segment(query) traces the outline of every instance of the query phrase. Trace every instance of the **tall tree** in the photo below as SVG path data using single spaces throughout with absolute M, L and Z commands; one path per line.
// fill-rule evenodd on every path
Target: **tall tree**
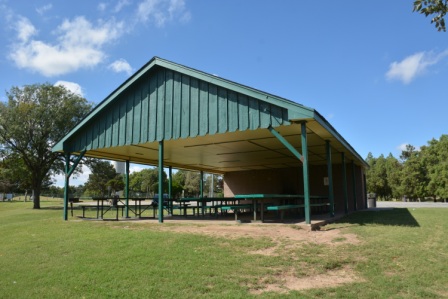
M 33 208 L 40 209 L 40 194 L 43 182 L 50 174 L 62 172 L 63 162 L 59 153 L 53 153 L 50 149 L 77 123 L 91 110 L 92 105 L 80 96 L 73 93 L 61 86 L 55 86 L 48 84 L 27 85 L 22 87 L 12 87 L 7 94 L 8 102 L 0 102 L 0 142 L 10 153 L 18 155 L 23 161 L 27 171 L 25 175 L 30 175 L 31 186 L 34 191 L 34 201 Z
M 378 197 L 385 199 L 389 199 L 391 192 L 387 179 L 387 175 L 386 160 L 382 154 L 379 158 L 368 157 L 367 161 L 368 161 L 370 167 L 367 173 L 368 185 L 368 191 L 371 192 L 376 193 Z
M 186 173 L 185 180 L 184 189 L 187 196 L 195 197 L 199 196 L 200 190 L 200 179 L 201 177 L 199 172 L 195 171 L 187 171 Z
M 386 166 L 387 184 L 389 188 L 390 194 L 388 194 L 388 195 L 390 199 L 395 198 L 397 199 L 402 197 L 403 195 L 403 191 L 401 187 L 401 180 L 402 164 L 390 153 L 386 159 Z
M 427 169 L 422 158 L 425 150 L 423 146 L 419 151 L 415 149 L 415 147 L 408 145 L 406 149 L 402 153 L 400 157 L 403 161 L 403 168 L 401 174 L 401 187 L 403 194 L 410 198 L 411 200 L 422 199 L 428 196 L 428 191 L 427 187 L 428 183 Z
M 423 162 L 427 168 L 428 180 L 428 193 L 435 199 L 438 197 L 446 200 L 448 197 L 448 135 L 442 135 L 439 140 L 433 139 L 428 142 L 428 146 L 425 149 L 425 154 L 423 157 Z
M 117 174 L 115 169 L 112 164 L 108 161 L 101 160 L 97 159 L 87 159 L 86 164 L 90 169 L 92 173 L 90 174 L 88 179 L 85 185 L 86 190 L 86 194 L 92 196 L 108 196 L 109 186 L 110 186 L 112 191 L 112 186 L 107 184 L 116 178 Z
M 178 198 L 182 197 L 184 188 L 186 175 L 187 171 L 183 170 L 178 170 L 177 172 L 173 174 L 172 178 L 173 180 L 173 185 L 172 183 L 173 188 L 172 190 L 173 194 L 172 194 L 174 198 Z
M 144 169 L 138 172 L 135 172 L 130 175 L 130 189 L 134 191 L 139 192 L 145 193 L 148 197 L 157 192 L 158 186 L 158 168 L 151 168 L 149 169 Z M 163 171 L 163 178 L 164 190 L 166 190 L 167 182 L 168 182 L 166 173 Z
M 445 20 L 445 16 L 448 11 L 448 0 L 414 0 L 414 6 L 413 11 L 423 14 L 427 17 L 427 16 L 432 15 L 436 15 L 431 19 L 431 23 L 434 23 L 438 31 L 446 31 Z

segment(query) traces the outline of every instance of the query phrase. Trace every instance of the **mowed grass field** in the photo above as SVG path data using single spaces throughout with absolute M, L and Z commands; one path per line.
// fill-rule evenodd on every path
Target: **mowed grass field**
M 88 221 L 72 218 L 63 222 L 60 202 L 43 201 L 41 210 L 33 210 L 30 202 L 0 202 L 0 298 L 448 298 L 448 209 L 398 209 L 379 211 L 366 211 L 355 213 L 322 228 L 321 232 L 305 232 L 297 226 L 292 230 L 315 239 L 328 233 L 338 232 L 338 237 L 327 243 L 309 242 L 310 238 L 299 241 L 286 238 L 274 240 L 266 237 L 238 236 L 231 238 L 220 235 L 179 232 L 179 226 L 191 226 L 190 230 L 199 229 L 206 224 L 175 224 L 134 221 Z M 293 284 L 304 281 L 311 287 L 295 288 Z M 274 229 L 272 224 L 261 224 L 265 230 Z M 350 278 L 338 282 L 338 275 Z M 355 236 L 356 242 L 345 242 Z

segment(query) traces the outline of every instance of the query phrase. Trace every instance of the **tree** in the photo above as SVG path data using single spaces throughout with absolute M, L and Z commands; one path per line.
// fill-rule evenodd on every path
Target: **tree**
M 116 174 L 115 178 L 112 179 L 107 182 L 106 185 L 109 189 L 109 186 L 112 192 L 117 192 L 121 190 L 124 190 L 125 184 L 124 180 L 124 176 L 121 174 Z
M 402 164 L 390 153 L 388 157 L 386 159 L 386 164 L 387 184 L 391 193 L 389 194 L 390 198 L 401 198 L 403 195 L 403 191 L 401 187 L 401 180 Z
M 221 175 L 211 174 L 206 176 L 206 179 L 204 185 L 204 195 L 212 194 L 211 190 L 213 190 L 213 197 L 217 194 L 222 194 L 223 190 L 223 180 Z M 213 187 L 212 185 L 213 182 Z
M 199 172 L 193 171 L 187 171 L 186 173 L 184 187 L 185 192 L 187 197 L 196 197 L 199 195 L 200 191 L 200 179 L 201 177 Z
M 367 180 L 367 188 L 368 192 L 376 193 L 378 197 L 387 200 L 394 198 L 398 198 L 402 196 L 401 179 L 401 174 L 402 164 L 391 154 L 386 158 L 382 155 L 378 158 L 374 158 L 370 152 L 366 159 L 366 160 L 370 167 L 367 172 L 366 176 Z
M 423 162 L 427 168 L 428 180 L 428 187 L 427 185 L 428 192 L 435 199 L 438 197 L 444 199 L 448 199 L 448 135 L 442 135 L 439 140 L 433 139 L 429 141 L 427 146 L 424 151 Z
M 184 170 L 178 170 L 172 177 L 173 182 L 172 185 L 172 194 L 174 198 L 180 198 L 183 194 L 183 192 L 185 184 L 186 174 L 187 172 Z
M 158 192 L 158 168 L 153 168 L 149 169 L 144 169 L 138 172 L 135 172 L 131 174 L 129 179 L 130 189 L 134 191 L 139 192 L 146 193 L 148 197 L 153 194 Z M 167 182 L 168 182 L 166 173 L 163 171 L 163 178 L 164 190 L 166 190 Z
M 414 0 L 414 6 L 413 11 L 418 12 L 425 15 L 426 17 L 430 15 L 436 15 L 431 19 L 431 23 L 435 23 L 435 27 L 436 27 L 438 31 L 446 31 L 445 21 L 444 18 L 448 10 L 448 0 Z
M 428 192 L 427 187 L 428 184 L 427 169 L 422 158 L 424 154 L 424 146 L 418 151 L 412 145 L 407 145 L 405 150 L 402 153 L 400 157 L 403 161 L 403 168 L 401 174 L 401 187 L 403 194 L 413 200 L 419 199 L 423 199 L 428 196 Z
M 101 160 L 97 159 L 87 159 L 86 164 L 90 169 L 92 173 L 89 176 L 88 180 L 85 185 L 86 190 L 86 194 L 92 196 L 108 196 L 108 182 L 115 179 L 117 175 L 116 171 L 112 164 L 108 161 Z
M 40 209 L 40 196 L 42 184 L 49 175 L 62 172 L 64 164 L 61 155 L 51 151 L 52 147 L 70 131 L 91 109 L 92 105 L 80 96 L 69 91 L 62 86 L 54 86 L 47 83 L 43 84 L 27 85 L 23 87 L 12 87 L 7 94 L 8 102 L 0 102 L 0 143 L 12 154 L 18 155 L 26 167 L 26 172 L 22 175 L 28 175 L 34 192 L 34 209 Z

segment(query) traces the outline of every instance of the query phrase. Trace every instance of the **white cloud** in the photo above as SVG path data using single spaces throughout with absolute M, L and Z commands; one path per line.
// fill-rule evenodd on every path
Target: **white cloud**
M 38 33 L 36 29 L 28 19 L 23 17 L 20 17 L 15 25 L 15 28 L 17 32 L 17 38 L 18 38 L 20 42 L 25 43 L 34 35 Z
M 123 8 L 124 7 L 129 5 L 132 3 L 128 0 L 119 0 L 114 9 L 114 12 L 118 12 L 122 10 Z
M 408 84 L 418 76 L 423 74 L 429 67 L 436 64 L 441 61 L 444 57 L 448 56 L 448 49 L 438 54 L 431 52 L 420 52 L 407 57 L 399 62 L 392 62 L 386 75 L 387 79 L 392 80 L 397 80 L 401 81 L 405 84 Z
M 28 69 L 38 72 L 47 77 L 65 74 L 79 69 L 92 67 L 102 62 L 106 56 L 102 49 L 104 45 L 120 37 L 123 32 L 124 22 L 116 22 L 113 20 L 106 22 L 100 22 L 96 27 L 83 17 L 78 17 L 72 20 L 66 20 L 59 26 L 55 32 L 57 36 L 57 42 L 52 44 L 30 38 L 37 33 L 34 27 L 27 19 L 21 18 L 17 24 L 18 38 L 20 42 L 15 44 L 10 54 L 10 58 L 14 61 L 19 68 Z
M 139 172 L 143 170 L 144 169 L 146 169 L 150 167 L 136 164 L 131 164 L 129 171 L 129 173 Z
M 40 15 L 42 15 L 47 11 L 51 9 L 52 9 L 52 4 L 50 3 L 38 8 L 36 8 L 36 12 Z
M 68 90 L 75 94 L 80 95 L 78 96 L 84 97 L 83 91 L 81 86 L 79 84 L 72 82 L 65 81 L 59 80 L 61 81 L 58 81 L 53 85 L 58 86 L 63 86 Z
M 102 2 L 98 4 L 97 9 L 102 12 L 103 11 L 105 11 L 107 7 L 107 4 L 103 2 Z
M 190 12 L 186 9 L 185 0 L 144 0 L 138 5 L 137 16 L 139 20 L 143 22 L 152 21 L 156 24 L 157 27 L 162 27 L 168 22 L 173 20 L 177 20 L 183 22 L 188 22 L 191 18 Z
M 113 62 L 113 63 L 109 65 L 109 68 L 118 73 L 120 72 L 124 72 L 128 75 L 131 75 L 133 71 L 132 67 L 130 65 L 127 61 L 123 59 L 120 59 Z
M 91 171 L 87 166 L 83 165 L 82 168 L 83 173 L 82 174 L 74 175 L 71 176 L 69 184 L 71 186 L 75 186 L 84 185 L 88 180 L 89 176 L 91 173 Z M 57 174 L 59 175 L 54 175 L 52 178 L 54 185 L 60 187 L 64 187 L 65 181 L 65 175 L 63 174 Z M 80 167 L 79 165 L 78 168 Z

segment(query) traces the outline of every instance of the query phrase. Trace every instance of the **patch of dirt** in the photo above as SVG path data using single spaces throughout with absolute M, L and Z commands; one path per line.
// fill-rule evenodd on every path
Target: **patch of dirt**
M 301 290 L 323 288 L 336 287 L 342 284 L 364 281 L 364 280 L 357 276 L 351 268 L 347 267 L 341 269 L 328 271 L 326 273 L 302 277 L 296 277 L 293 272 L 292 268 L 279 275 L 277 283 L 268 283 L 264 282 L 265 278 L 261 278 L 260 281 L 264 288 L 253 289 L 250 293 L 258 295 L 265 292 L 269 292 L 286 293 L 293 290 L 299 291 Z
M 361 243 L 355 234 L 343 234 L 339 229 L 315 231 L 309 231 L 296 226 L 285 225 L 261 224 L 225 225 L 215 224 L 199 225 L 161 226 L 158 229 L 165 231 L 169 231 L 183 233 L 199 234 L 216 237 L 223 237 L 233 239 L 244 237 L 255 238 L 270 238 L 273 242 L 287 240 L 301 243 L 303 242 L 336 246 L 343 244 L 356 244 Z M 259 254 L 268 254 L 262 252 Z

